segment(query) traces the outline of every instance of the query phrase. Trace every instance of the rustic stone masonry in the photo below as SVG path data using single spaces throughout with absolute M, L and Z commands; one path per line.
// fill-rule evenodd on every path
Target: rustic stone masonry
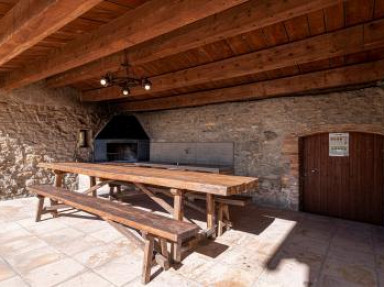
M 45 89 L 40 85 L 37 85 L 9 93 L 0 93 L 0 199 L 19 197 L 28 195 L 26 187 L 33 184 L 45 184 L 53 180 L 52 174 L 36 166 L 39 162 L 62 161 L 88 160 L 92 153 L 92 148 L 77 148 L 78 131 L 82 129 L 88 130 L 90 138 L 104 126 L 109 117 L 108 110 L 103 110 L 92 104 L 80 104 L 77 99 L 78 95 L 76 91 L 70 88 L 53 90 Z M 67 185 L 73 187 L 76 182 L 74 177 L 68 176 L 65 181 Z
M 288 98 L 272 99 L 262 101 L 229 103 L 184 109 L 136 114 L 140 120 L 152 141 L 177 142 L 235 142 L 235 171 L 236 175 L 255 176 L 260 177 L 260 184 L 258 189 L 252 192 L 256 201 L 261 204 L 267 204 L 297 210 L 299 202 L 299 171 L 298 140 L 300 136 L 321 132 L 358 131 L 384 134 L 384 90 L 380 87 L 320 95 L 304 96 Z

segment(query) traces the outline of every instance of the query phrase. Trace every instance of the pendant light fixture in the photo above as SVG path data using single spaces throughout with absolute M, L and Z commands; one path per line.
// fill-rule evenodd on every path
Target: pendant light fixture
M 107 74 L 100 78 L 100 85 L 104 88 L 114 86 L 118 86 L 121 88 L 121 92 L 123 96 L 128 96 L 132 93 L 130 89 L 134 87 L 141 86 L 144 90 L 149 91 L 152 89 L 152 85 L 151 81 L 147 78 L 141 78 L 135 77 L 133 71 L 131 71 L 132 76 L 130 76 L 130 70 L 131 66 L 128 63 L 128 58 L 125 52 L 125 63 L 121 64 L 121 65 L 126 71 L 127 76 L 123 77 L 119 77 L 115 76 L 111 73 L 107 73 Z

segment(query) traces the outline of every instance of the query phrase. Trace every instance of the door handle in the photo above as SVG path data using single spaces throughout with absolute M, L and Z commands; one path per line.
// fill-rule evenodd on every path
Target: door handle
M 311 173 L 316 173 L 320 171 L 316 168 L 312 168 L 314 169 L 311 169 Z

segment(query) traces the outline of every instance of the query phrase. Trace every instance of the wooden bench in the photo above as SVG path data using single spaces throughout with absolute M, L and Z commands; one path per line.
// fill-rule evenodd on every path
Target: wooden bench
M 235 195 L 226 197 L 216 196 L 215 200 L 218 204 L 218 215 L 217 219 L 218 225 L 218 236 L 222 236 L 224 229 L 228 229 L 232 226 L 232 222 L 230 220 L 229 205 L 235 206 L 239 206 L 244 207 L 252 202 L 252 197 L 243 195 Z M 193 200 L 196 199 L 205 201 L 206 197 L 204 195 L 190 192 L 186 194 L 186 197 Z
M 33 186 L 28 189 L 39 198 L 36 217 L 36 221 L 40 221 L 42 214 L 57 211 L 58 208 L 62 208 L 64 203 L 67 206 L 93 214 L 98 216 L 105 220 L 139 247 L 144 250 L 144 254 L 142 278 L 143 284 L 149 283 L 150 279 L 152 264 L 157 263 L 165 269 L 169 269 L 169 256 L 167 246 L 167 242 L 174 244 L 180 244 L 185 241 L 198 235 L 199 228 L 194 224 L 187 222 L 179 221 L 128 206 L 107 200 L 69 191 L 65 189 L 46 185 L 40 186 Z M 47 198 L 61 204 L 44 207 L 44 199 Z M 136 231 L 141 232 L 141 237 Z

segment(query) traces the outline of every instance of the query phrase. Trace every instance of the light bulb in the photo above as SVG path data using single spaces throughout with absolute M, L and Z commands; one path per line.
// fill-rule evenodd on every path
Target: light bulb
M 127 88 L 122 88 L 122 93 L 124 96 L 128 96 L 130 94 L 130 90 Z
M 151 90 L 152 86 L 152 84 L 148 79 L 144 79 L 142 83 L 143 88 L 147 91 Z
M 103 86 L 107 86 L 109 82 L 107 78 L 106 77 L 102 77 L 100 80 L 100 84 Z

